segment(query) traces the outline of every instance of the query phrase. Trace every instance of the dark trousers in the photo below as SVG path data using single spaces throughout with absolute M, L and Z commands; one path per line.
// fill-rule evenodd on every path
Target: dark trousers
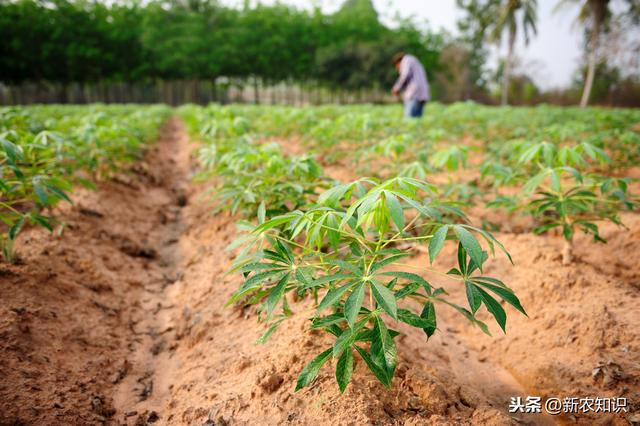
M 414 100 L 409 99 L 404 101 L 405 117 L 412 118 L 417 118 L 421 117 L 423 113 L 423 108 L 426 101 Z

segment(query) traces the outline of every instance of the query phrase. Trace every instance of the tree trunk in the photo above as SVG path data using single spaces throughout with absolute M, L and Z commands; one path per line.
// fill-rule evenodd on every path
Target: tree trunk
M 580 103 L 580 107 L 585 108 L 588 104 L 595 75 L 595 70 L 597 63 L 597 52 L 598 42 L 602 18 L 594 10 L 594 24 L 592 30 L 590 44 L 590 49 L 588 57 L 588 69 L 582 96 Z
M 501 101 L 501 105 L 505 106 L 508 105 L 508 96 L 510 75 L 513 56 L 514 44 L 515 44 L 516 34 L 515 28 L 512 27 L 509 32 L 508 49 L 506 60 L 504 66 L 502 86 Z
M 254 104 L 260 104 L 259 87 L 258 81 L 258 77 L 254 75 L 253 79 L 254 99 Z

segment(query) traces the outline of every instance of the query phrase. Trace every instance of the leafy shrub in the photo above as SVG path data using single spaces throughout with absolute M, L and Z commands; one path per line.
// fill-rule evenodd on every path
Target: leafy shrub
M 396 345 L 393 340 L 399 333 L 390 327 L 390 321 L 400 321 L 423 330 L 428 338 L 437 330 L 436 305 L 453 308 L 486 333 L 489 328 L 475 316 L 482 304 L 491 313 L 501 328 L 506 331 L 506 313 L 496 297 L 525 312 L 512 290 L 499 280 L 480 275 L 488 257 L 474 234 L 481 236 L 491 249 L 497 246 L 504 251 L 502 245 L 487 232 L 464 224 L 443 222 L 441 212 L 450 211 L 445 204 L 436 202 L 437 192 L 432 185 L 415 179 L 399 177 L 382 182 L 371 179 L 362 179 L 352 183 L 337 185 L 321 194 L 315 205 L 264 220 L 252 230 L 252 237 L 245 241 L 260 249 L 250 253 L 246 252 L 235 268 L 244 274 L 245 280 L 229 301 L 260 305 L 259 312 L 270 325 L 267 336 L 292 312 L 286 296 L 290 292 L 301 298 L 310 295 L 316 302 L 316 314 L 309 325 L 313 329 L 321 329 L 334 336 L 334 344 L 319 355 L 301 371 L 297 385 L 297 390 L 311 383 L 322 366 L 332 357 L 336 360 L 336 377 L 340 390 L 344 391 L 351 378 L 354 355 L 360 356 L 376 377 L 386 386 L 390 387 L 396 364 Z M 409 271 L 401 261 L 412 254 L 407 248 L 400 248 L 408 243 L 427 244 L 430 262 L 434 262 L 448 240 L 457 241 L 457 266 L 444 274 L 465 286 L 469 307 L 465 308 L 448 301 L 446 290 L 431 283 L 418 274 Z M 257 238 L 261 241 L 259 246 L 254 245 Z M 421 308 L 414 311 L 416 301 Z
M 13 247 L 16 238 L 25 225 L 38 225 L 52 231 L 56 220 L 51 214 L 44 214 L 45 209 L 50 211 L 59 201 L 71 202 L 68 193 L 77 185 L 94 187 L 87 177 L 104 178 L 128 161 L 138 158 L 143 143 L 155 137 L 158 128 L 169 112 L 168 107 L 133 107 L 129 106 L 49 107 L 0 107 L 0 223 L 0 248 L 4 259 L 12 262 L 14 258 Z

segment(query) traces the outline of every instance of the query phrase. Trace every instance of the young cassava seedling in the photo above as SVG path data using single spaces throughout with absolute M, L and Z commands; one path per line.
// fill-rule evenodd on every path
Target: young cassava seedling
M 562 250 L 562 265 L 570 265 L 573 261 L 573 241 L 576 230 L 592 235 L 596 242 L 606 242 L 600 235 L 597 222 L 609 221 L 619 226 L 623 226 L 618 213 L 624 209 L 631 210 L 634 204 L 627 196 L 628 179 L 622 179 L 591 177 L 586 179 L 574 169 L 570 169 L 569 173 L 574 182 L 570 184 L 562 181 L 562 174 L 567 172 L 567 168 L 549 169 L 550 184 L 537 191 L 536 195 L 528 201 L 527 209 L 532 215 L 540 220 L 542 224 L 534 229 L 534 233 L 540 234 L 555 228 L 561 229 L 565 243 Z
M 294 292 L 298 298 L 311 297 L 317 307 L 309 328 L 323 330 L 334 337 L 334 342 L 302 369 L 297 382 L 296 391 L 313 382 L 323 365 L 331 359 L 335 360 L 335 377 L 342 393 L 352 379 L 354 356 L 359 356 L 381 383 L 390 388 L 396 367 L 397 347 L 394 339 L 400 333 L 391 327 L 398 321 L 423 330 L 428 338 L 437 330 L 437 306 L 452 307 L 487 334 L 488 326 L 475 316 L 483 304 L 504 332 L 506 328 L 506 313 L 499 298 L 526 315 L 515 293 L 500 280 L 482 275 L 483 266 L 488 257 L 476 237 L 481 237 L 492 251 L 496 245 L 508 256 L 502 245 L 489 233 L 466 224 L 446 222 L 441 214 L 457 210 L 438 201 L 435 187 L 423 181 L 405 177 L 397 177 L 383 182 L 367 178 L 335 186 L 321 194 L 314 206 L 266 219 L 263 205 L 259 210 L 259 223 L 244 242 L 258 249 L 236 261 L 235 268 L 244 274 L 244 282 L 227 303 L 260 304 L 258 312 L 270 325 L 263 341 L 292 313 L 286 295 Z M 406 248 L 409 244 L 427 244 L 430 264 L 438 257 L 447 241 L 457 241 L 457 267 L 440 273 L 460 282 L 466 292 L 468 307 L 462 307 L 450 301 L 446 290 L 411 270 L 402 260 L 413 254 Z

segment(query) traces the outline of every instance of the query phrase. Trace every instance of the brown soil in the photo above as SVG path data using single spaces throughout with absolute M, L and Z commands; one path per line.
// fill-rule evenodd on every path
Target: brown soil
M 189 183 L 191 149 L 181 123 L 174 119 L 140 165 L 94 192 L 76 192 L 75 205 L 60 212 L 66 226 L 60 238 L 35 229 L 24 233 L 18 246 L 22 264 L 0 266 L 0 424 L 69 425 L 102 424 L 239 425 L 394 424 L 418 425 L 465 424 L 492 425 L 525 424 L 625 424 L 640 416 L 640 311 L 637 306 L 640 284 L 640 216 L 631 213 L 622 217 L 629 230 L 606 225 L 601 230 L 609 245 L 598 245 L 583 237 L 577 238 L 574 265 L 561 266 L 559 237 L 503 233 L 497 235 L 514 256 L 515 267 L 499 255 L 486 272 L 512 285 L 529 314 L 528 318 L 510 309 L 506 336 L 492 323 L 493 338 L 484 335 L 455 313 L 441 308 L 438 313 L 439 331 L 427 342 L 422 331 L 396 326 L 407 334 L 398 341 L 399 365 L 392 390 L 382 388 L 361 362 L 356 362 L 353 382 L 341 397 L 330 366 L 325 367 L 312 387 L 294 394 L 296 376 L 304 365 L 331 343 L 327 336 L 307 330 L 312 310 L 307 301 L 293 305 L 297 312 L 263 345 L 254 344 L 265 329 L 256 322 L 255 310 L 222 306 L 240 282 L 240 277 L 225 274 L 233 257 L 223 249 L 235 236 L 234 218 L 227 214 L 210 215 L 211 206 L 200 197 L 203 188 Z M 629 398 L 629 414 L 594 414 L 560 418 L 537 415 L 513 415 L 506 411 L 510 397 L 529 395 L 546 397 L 623 396 Z M 447 288 L 454 299 L 463 300 L 464 290 L 434 275 L 429 279 Z M 410 266 L 428 276 L 426 254 L 417 252 Z
M 122 418 L 124 413 L 133 411 L 117 406 L 116 387 L 126 385 L 128 401 L 153 400 L 160 396 L 161 386 L 154 377 L 154 371 L 159 363 L 152 353 L 165 351 L 167 328 L 163 320 L 165 310 L 171 307 L 164 295 L 165 289 L 180 278 L 178 240 L 182 232 L 181 207 L 184 203 L 188 164 L 188 148 L 175 132 L 182 131 L 174 120 L 166 126 L 164 137 L 147 153 L 145 161 L 133 166 L 130 172 L 116 177 L 112 182 L 100 184 L 98 192 L 79 191 L 74 194 L 74 207 L 62 207 L 60 213 L 65 224 L 61 237 L 53 236 L 38 229 L 29 229 L 22 234 L 17 247 L 21 260 L 18 265 L 0 265 L 0 424 L 75 425 L 98 424 Z

